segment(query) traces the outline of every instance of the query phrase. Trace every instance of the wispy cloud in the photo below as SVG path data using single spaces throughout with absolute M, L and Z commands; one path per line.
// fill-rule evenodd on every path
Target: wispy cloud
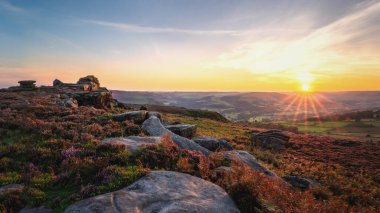
M 198 30 L 188 29 L 172 28 L 150 27 L 124 23 L 111 22 L 96 20 L 82 20 L 82 22 L 96 25 L 106 27 L 123 30 L 128 32 L 141 33 L 165 33 L 178 34 L 201 35 L 227 35 L 234 36 L 239 35 L 243 33 L 242 31 L 226 30 Z
M 306 73 L 316 78 L 323 77 L 328 73 L 328 76 L 345 74 L 359 70 L 363 72 L 370 67 L 375 67 L 380 68 L 380 53 L 378 49 L 380 43 L 380 39 L 375 32 L 380 33 L 380 26 L 377 24 L 380 19 L 380 2 L 376 2 L 372 1 L 370 4 L 360 5 L 349 14 L 321 28 L 311 31 L 308 35 L 286 40 L 280 39 L 278 35 L 263 37 L 255 37 L 253 42 L 244 43 L 232 51 L 226 52 L 220 55 L 218 60 L 212 66 L 247 70 L 255 74 L 262 74 L 295 79 Z
M 0 0 L 0 9 L 6 10 L 7 11 L 19 13 L 24 12 L 26 11 L 22 8 L 16 6 L 12 4 L 6 0 Z

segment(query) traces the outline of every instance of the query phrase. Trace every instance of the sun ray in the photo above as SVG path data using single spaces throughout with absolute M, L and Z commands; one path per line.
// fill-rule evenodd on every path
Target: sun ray
M 316 108 L 315 103 L 313 97 L 310 97 L 309 99 L 310 105 L 312 109 L 315 116 L 317 117 L 319 125 L 320 124 L 322 124 L 319 113 L 318 112 Z
M 308 103 L 307 99 L 311 98 L 309 96 L 305 96 L 303 100 L 304 114 L 304 124 L 307 128 L 308 121 L 307 123 L 308 115 L 308 106 L 307 102 Z
M 314 102 L 318 104 L 316 105 L 327 115 L 331 114 L 330 113 L 326 108 L 320 101 L 319 98 L 321 96 L 313 96 L 312 98 Z
M 292 100 L 282 112 L 279 117 L 280 120 L 284 117 L 287 111 L 289 111 L 289 110 L 300 97 L 299 93 L 297 96 L 296 94 Z
M 292 124 L 294 126 L 300 112 L 300 108 L 302 104 L 304 97 L 301 97 L 303 98 L 298 101 L 298 105 L 295 113 L 293 117 Z

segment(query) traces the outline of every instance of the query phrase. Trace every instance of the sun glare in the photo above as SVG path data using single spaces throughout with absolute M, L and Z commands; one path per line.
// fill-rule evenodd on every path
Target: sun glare
M 310 90 L 310 86 L 307 84 L 303 84 L 301 88 L 302 91 L 305 92 L 309 92 Z

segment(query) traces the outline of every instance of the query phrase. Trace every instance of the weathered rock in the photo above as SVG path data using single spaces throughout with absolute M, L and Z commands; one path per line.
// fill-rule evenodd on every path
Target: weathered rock
M 233 148 L 225 139 L 221 139 L 205 137 L 197 137 L 199 138 L 194 138 L 193 141 L 203 147 L 211 151 L 215 151 L 220 149 L 223 150 L 233 150 Z
M 306 190 L 317 184 L 315 181 L 309 179 L 296 176 L 284 176 L 283 179 L 287 182 L 289 183 L 294 187 L 298 188 L 302 190 Z
M 258 171 L 267 175 L 268 176 L 273 177 L 277 177 L 277 175 L 276 174 L 265 167 L 258 162 L 255 157 L 248 153 L 248 152 L 240 150 L 234 150 L 232 151 L 227 151 L 223 153 L 224 157 L 225 158 L 231 161 L 234 161 L 238 163 L 242 163 L 242 164 L 246 165 L 253 170 Z
M 80 107 L 81 106 L 93 106 L 96 108 L 104 108 L 102 109 L 108 108 L 112 108 L 117 105 L 117 101 L 112 97 L 112 93 L 107 91 L 103 92 L 76 92 L 68 93 L 68 95 L 76 99 Z
M 22 209 L 19 213 L 51 213 L 53 212 L 52 209 L 42 206 L 34 208 L 26 208 Z
M 194 137 L 196 133 L 196 129 L 197 129 L 195 125 L 183 124 L 179 124 L 175 125 L 170 125 L 164 126 L 172 132 L 178 135 L 186 138 L 190 138 Z
M 36 90 L 37 88 L 35 84 L 36 81 L 32 80 L 23 80 L 25 81 L 21 81 L 17 82 L 21 85 L 17 86 L 12 86 L 5 90 L 3 91 L 15 91 L 13 92 L 22 91 L 29 91 Z
M 60 87 L 64 85 L 65 84 L 61 81 L 57 79 L 56 78 L 53 82 L 53 86 L 56 87 Z
M 129 153 L 135 153 L 140 149 L 145 146 L 150 145 L 155 145 L 161 143 L 161 137 L 146 137 L 132 136 L 128 136 L 130 137 L 122 138 L 110 138 L 102 140 L 101 143 L 116 144 L 121 144 L 125 146 Z
M 56 78 L 53 82 L 53 87 L 60 89 L 74 91 L 78 91 L 95 92 L 93 91 L 103 92 L 107 91 L 107 89 L 100 87 L 100 85 L 99 81 L 95 76 L 91 75 L 88 76 L 80 78 L 78 82 L 76 83 L 64 83 Z
M 148 111 L 147 119 L 148 118 L 150 118 L 152 116 L 156 116 L 158 119 L 159 117 L 159 119 L 162 123 L 162 117 L 161 113 L 153 111 Z
M 19 87 L 23 89 L 32 89 L 36 88 L 36 84 L 35 86 L 36 81 L 34 80 L 25 80 L 17 82 L 21 85 Z
M 187 149 L 199 151 L 208 156 L 209 152 L 209 151 L 203 147 L 191 140 L 180 136 L 172 132 L 164 127 L 161 122 L 160 119 L 155 116 L 151 116 L 149 119 L 145 120 L 143 124 L 142 125 L 143 130 L 149 135 L 152 136 L 156 136 L 160 137 L 167 133 L 170 136 L 174 143 L 176 143 L 179 147 L 183 149 Z
M 117 114 L 112 116 L 113 120 L 120 122 L 127 121 L 125 120 L 130 120 L 134 122 L 134 123 L 138 123 L 140 124 L 146 120 L 148 116 L 148 112 L 143 110 L 139 110 L 141 111 L 133 111 L 120 114 Z
M 10 184 L 0 187 L 0 194 L 5 194 L 10 193 L 16 191 L 20 192 L 23 191 L 24 187 L 23 185 L 19 184 Z
M 99 81 L 95 76 L 91 75 L 88 76 L 84 77 L 83 77 L 78 80 L 77 84 L 82 85 L 87 85 L 89 86 L 89 90 L 91 91 L 95 91 L 99 89 L 100 85 Z
M 255 134 L 254 132 L 253 137 L 253 139 L 255 142 L 256 143 L 262 147 L 270 149 L 278 150 L 282 150 L 286 148 L 286 145 L 289 141 L 290 137 L 278 130 L 271 130 L 269 131 L 263 132 Z
M 338 139 L 340 140 L 335 140 L 333 143 L 336 145 L 348 147 L 351 147 L 360 145 L 360 142 L 359 141 L 355 141 L 344 139 Z
M 135 213 L 169 213 L 186 212 L 201 213 L 205 212 L 212 213 L 235 213 L 239 212 L 232 200 L 224 190 L 218 186 L 212 183 L 190 175 L 186 174 L 168 171 L 155 171 L 137 181 L 128 187 L 114 192 L 101 195 L 80 201 L 68 207 L 65 211 L 65 213 L 83 212 L 84 213 L 122 212 Z

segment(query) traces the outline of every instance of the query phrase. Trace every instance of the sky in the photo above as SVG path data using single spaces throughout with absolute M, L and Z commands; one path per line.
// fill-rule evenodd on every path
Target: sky
M 51 85 L 54 79 L 59 79 L 65 82 L 75 82 L 81 77 L 92 74 L 98 77 L 102 85 L 112 89 L 152 91 L 296 91 L 302 88 L 309 88 L 314 91 L 380 90 L 380 0 L 291 0 L 249 0 L 245 1 L 231 0 L 112 0 L 0 0 L 0 88 L 16 85 L 18 80 L 36 79 L 38 85 Z

